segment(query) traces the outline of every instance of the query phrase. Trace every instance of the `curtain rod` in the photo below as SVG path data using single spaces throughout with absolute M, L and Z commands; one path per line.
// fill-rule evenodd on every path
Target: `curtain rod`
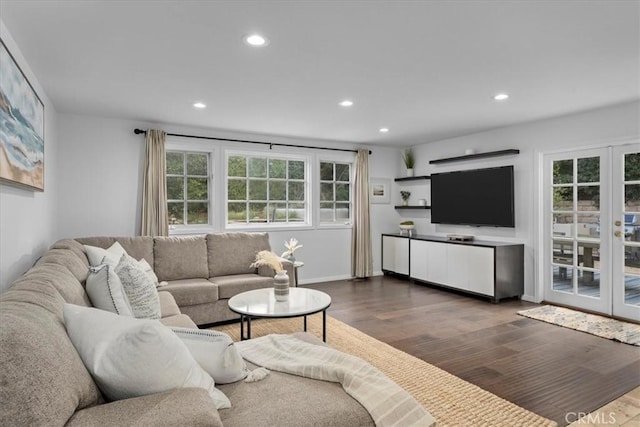
M 270 150 L 274 146 L 314 149 L 357 153 L 357 150 L 344 149 L 324 147 L 309 146 L 280 143 L 275 143 L 260 141 L 246 140 L 223 138 L 202 136 L 170 133 L 167 133 L 168 136 L 172 136 L 188 138 L 235 142 L 254 144 L 266 145 L 270 146 Z M 141 134 L 146 134 L 148 131 L 136 128 L 134 131 L 135 135 Z M 372 154 L 371 149 L 368 154 Z

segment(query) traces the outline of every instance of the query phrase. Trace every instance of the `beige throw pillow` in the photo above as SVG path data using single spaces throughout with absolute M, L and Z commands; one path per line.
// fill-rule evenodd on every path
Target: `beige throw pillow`
M 136 260 L 125 253 L 121 257 L 119 262 L 115 268 L 115 272 L 118 276 L 129 302 L 134 317 L 145 319 L 159 319 L 161 316 L 160 302 L 157 290 L 156 285 L 153 281 Z
M 85 365 L 106 397 L 112 400 L 118 400 L 158 393 L 180 388 L 196 387 L 207 390 L 217 409 L 230 408 L 231 404 L 227 397 L 219 390 L 214 387 L 214 381 L 198 364 L 191 355 L 188 349 L 171 330 L 155 320 L 143 320 L 120 316 L 101 310 L 69 304 L 65 304 L 63 310 L 64 320 L 68 335 Z

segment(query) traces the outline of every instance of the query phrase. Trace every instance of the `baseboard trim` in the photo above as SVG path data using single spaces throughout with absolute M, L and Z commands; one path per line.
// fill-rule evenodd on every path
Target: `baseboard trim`
M 528 302 L 536 303 L 540 303 L 541 301 L 533 296 L 527 295 L 522 295 L 521 299 Z

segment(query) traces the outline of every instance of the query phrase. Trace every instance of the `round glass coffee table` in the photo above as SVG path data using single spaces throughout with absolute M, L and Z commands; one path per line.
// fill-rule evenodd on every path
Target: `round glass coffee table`
M 240 314 L 241 340 L 251 339 L 251 319 L 256 318 L 281 318 L 304 317 L 304 331 L 307 332 L 307 316 L 315 313 L 322 312 L 323 333 L 323 341 L 326 341 L 326 310 L 331 304 L 331 297 L 323 292 L 313 289 L 293 287 L 289 289 L 289 301 L 277 302 L 274 295 L 274 288 L 266 288 L 249 291 L 238 294 L 229 299 L 228 304 L 231 311 Z M 244 328 L 245 320 L 247 324 L 247 333 L 245 337 Z

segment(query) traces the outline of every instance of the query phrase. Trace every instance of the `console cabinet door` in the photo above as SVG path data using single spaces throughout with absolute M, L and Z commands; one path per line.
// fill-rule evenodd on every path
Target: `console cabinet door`
M 462 290 L 469 290 L 469 270 L 468 266 L 470 254 L 467 246 L 455 244 L 446 244 L 447 262 L 447 281 L 442 283 Z
M 383 236 L 383 252 L 382 269 L 404 275 L 409 275 L 409 239 L 390 236 Z
M 468 252 L 467 262 L 469 279 L 468 284 L 468 290 L 477 293 L 490 296 L 495 296 L 495 271 L 494 260 L 495 256 L 493 248 L 481 247 L 471 247 L 465 247 Z
M 410 240 L 410 277 L 416 279 L 426 281 L 428 280 L 427 258 L 428 258 L 428 242 L 416 240 Z
M 446 249 L 448 245 L 443 243 L 433 242 L 429 242 L 425 242 L 427 250 L 427 281 L 436 283 L 447 284 L 447 253 Z

